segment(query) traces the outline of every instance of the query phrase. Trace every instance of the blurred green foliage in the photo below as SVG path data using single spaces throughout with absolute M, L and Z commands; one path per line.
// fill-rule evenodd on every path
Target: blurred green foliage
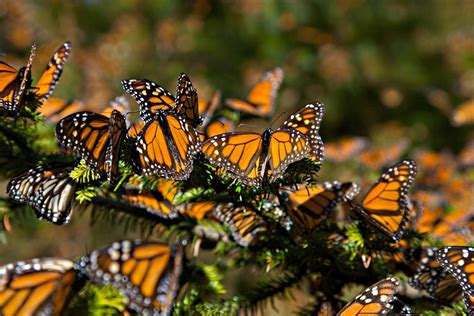
M 474 96 L 474 40 L 472 16 L 474 5 L 473 1 L 379 1 L 357 0 L 317 1 L 216 1 L 200 0 L 187 2 L 173 1 L 135 1 L 131 0 L 109 1 L 21 1 L 6 0 L 0 9 L 0 50 L 9 58 L 19 55 L 25 57 L 33 40 L 40 44 L 36 75 L 49 57 L 54 48 L 67 39 L 73 42 L 73 54 L 57 90 L 56 96 L 82 99 L 92 106 L 102 106 L 116 95 L 123 94 L 119 80 L 132 77 L 153 79 L 171 90 L 179 72 L 187 72 L 196 83 L 201 96 L 209 96 L 213 89 L 220 89 L 225 96 L 244 96 L 250 86 L 263 71 L 280 65 L 286 74 L 275 117 L 282 111 L 290 112 L 316 99 L 323 101 L 327 109 L 321 132 L 324 140 L 328 141 L 348 134 L 368 136 L 380 135 L 382 127 L 393 120 L 406 129 L 404 135 L 415 144 L 439 149 L 448 147 L 456 152 L 462 148 L 468 136 L 468 127 L 453 127 L 449 119 L 450 112 L 463 101 Z M 378 137 L 377 142 L 384 143 L 386 139 Z

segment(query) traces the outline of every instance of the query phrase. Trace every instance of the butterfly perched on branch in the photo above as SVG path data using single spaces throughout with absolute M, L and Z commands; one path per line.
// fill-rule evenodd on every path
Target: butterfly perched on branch
M 352 209 L 366 219 L 368 223 L 375 227 L 379 231 L 394 241 L 399 241 L 405 231 L 409 216 L 409 208 L 408 191 L 411 185 L 414 181 L 417 169 L 414 160 L 403 160 L 391 166 L 387 171 L 383 173 L 375 184 L 370 189 L 360 204 L 348 199 L 348 202 Z
M 246 98 L 242 99 L 237 99 L 233 98 L 225 100 L 225 105 L 234 110 L 256 116 L 263 117 L 270 117 L 274 110 L 274 106 L 276 95 L 284 76 L 282 69 L 277 67 L 265 73 L 252 88 Z
M 67 259 L 55 258 L 39 258 L 31 260 L 14 262 L 0 267 L 0 314 L 5 316 L 22 315 L 62 315 L 63 309 L 67 304 L 74 290 L 80 286 L 78 281 L 78 274 L 73 268 L 73 262 Z
M 164 88 L 148 80 L 123 80 L 122 84 L 125 90 L 133 96 L 140 106 L 140 115 L 146 123 L 136 136 L 136 147 L 133 153 L 134 163 L 139 172 L 147 176 L 156 175 L 175 180 L 182 180 L 187 179 L 192 170 L 194 155 L 200 151 L 200 138 L 198 133 L 194 128 L 200 121 L 198 113 L 198 102 L 196 92 L 186 75 L 182 74 L 178 81 L 178 91 L 175 99 Z
M 93 251 L 90 255 L 82 257 L 75 266 L 96 284 L 110 285 L 118 289 L 128 300 L 128 307 L 139 314 L 156 315 L 169 315 L 178 289 L 184 258 L 184 242 L 179 242 L 171 247 L 163 243 L 152 241 L 138 241 L 124 240 L 115 242 L 111 245 L 101 249 Z
M 0 62 L 0 109 L 5 109 L 9 111 L 17 112 L 22 105 L 24 96 L 31 84 L 31 68 L 36 52 L 36 44 L 33 42 L 27 65 L 18 70 L 4 62 Z
M 331 211 L 337 206 L 337 204 L 348 199 L 352 199 L 359 192 L 359 188 L 357 184 L 350 182 L 341 183 L 337 181 L 326 182 L 309 187 L 302 185 L 297 186 L 296 189 L 286 188 L 280 192 L 279 197 L 282 205 L 284 205 L 287 213 L 290 217 L 293 223 L 293 228 L 299 232 L 310 232 L 320 223 L 329 216 Z
M 94 112 L 79 112 L 69 115 L 61 120 L 56 127 L 56 136 L 60 144 L 67 150 L 71 150 L 79 154 L 94 171 L 99 172 L 106 171 L 109 182 L 113 183 L 118 173 L 118 165 L 120 154 L 121 144 L 126 134 L 126 124 L 124 116 L 118 110 L 113 110 L 110 117 L 105 116 Z
M 323 154 L 323 145 L 318 133 L 324 106 L 320 103 L 306 105 L 303 109 L 294 114 L 276 130 L 268 129 L 262 134 L 249 132 L 234 132 L 217 135 L 203 142 L 202 151 L 211 164 L 227 172 L 229 176 L 237 179 L 248 186 L 260 186 L 265 179 L 272 181 L 280 177 L 290 164 L 306 157 L 313 157 L 320 162 Z
M 12 199 L 16 201 L 29 204 L 35 212 L 38 218 L 47 220 L 57 225 L 68 223 L 72 214 L 75 202 L 75 193 L 77 188 L 77 184 L 69 175 L 73 168 L 72 164 L 62 164 L 53 166 L 39 166 L 22 173 L 11 180 L 7 187 L 7 191 Z

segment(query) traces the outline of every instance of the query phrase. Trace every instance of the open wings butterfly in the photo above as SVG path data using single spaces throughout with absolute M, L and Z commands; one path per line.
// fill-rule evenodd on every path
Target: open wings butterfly
M 19 70 L 16 69 L 4 62 L 0 62 L 0 109 L 3 108 L 9 111 L 17 112 L 22 104 L 24 96 L 31 84 L 31 68 L 36 52 L 36 45 L 35 42 L 32 46 L 27 65 Z
M 75 286 L 75 282 L 77 278 L 77 273 L 73 268 L 73 261 L 57 258 L 40 258 L 27 261 L 21 261 L 0 266 L 0 314 L 5 316 L 22 315 L 50 315 L 57 316 L 62 315 L 62 312 L 70 297 L 71 292 Z
M 258 82 L 254 85 L 245 99 L 226 99 L 225 104 L 232 109 L 238 111 L 261 117 L 267 117 L 271 116 L 273 112 L 276 95 L 284 76 L 283 72 L 281 68 L 275 68 L 270 71 L 266 72 Z
M 284 205 L 293 223 L 293 227 L 299 232 L 311 232 L 322 220 L 326 218 L 336 205 L 344 200 L 351 199 L 360 192 L 357 184 L 350 182 L 341 183 L 337 181 L 333 182 L 326 182 L 310 187 L 300 186 L 293 190 L 289 188 L 280 192 L 279 196 L 282 205 Z
M 274 180 L 282 175 L 288 166 L 292 163 L 314 154 L 322 160 L 322 143 L 317 133 L 322 115 L 322 105 L 318 102 L 317 105 L 309 104 L 293 115 L 276 130 L 268 129 L 263 134 L 239 132 L 221 134 L 210 138 L 203 143 L 202 150 L 207 159 L 214 165 L 228 172 L 229 175 L 247 185 L 254 186 L 260 186 L 265 178 L 271 173 L 270 180 Z M 267 162 L 270 166 L 267 171 Z
M 397 243 L 405 232 L 406 225 L 409 217 L 409 202 L 407 197 L 409 188 L 414 181 L 417 169 L 414 160 L 403 160 L 390 167 L 386 172 L 384 172 L 378 180 L 367 193 L 361 204 L 357 204 L 351 200 L 347 200 L 352 209 L 361 215 L 372 225 L 378 230 Z
M 69 222 L 73 208 L 77 183 L 70 178 L 69 174 L 73 168 L 70 164 L 65 165 L 49 166 L 39 166 L 22 173 L 11 180 L 7 187 L 7 191 L 12 199 L 24 203 L 28 203 L 34 210 L 38 218 L 47 220 L 58 225 Z
M 98 172 L 103 171 L 107 173 L 109 181 L 113 183 L 118 173 L 118 164 L 120 156 L 121 143 L 126 134 L 126 123 L 122 114 L 118 110 L 113 110 L 110 118 L 100 114 L 92 112 L 78 112 L 70 115 L 62 119 L 58 124 L 56 128 L 56 136 L 60 144 L 68 150 L 71 150 L 79 154 L 91 168 Z
M 398 288 L 400 284 L 398 280 L 392 276 L 376 283 L 357 295 L 357 296 L 338 312 L 337 316 L 367 315 L 377 315 L 386 314 L 393 308 L 392 304 L 398 291 Z
M 115 242 L 110 246 L 94 251 L 88 256 L 83 257 L 76 266 L 94 282 L 100 284 L 110 285 L 118 289 L 128 299 L 129 308 L 142 315 L 170 315 L 175 296 L 179 288 L 179 279 L 181 274 L 184 254 L 183 245 L 179 242 L 174 248 L 160 242 L 146 241 L 135 241 L 125 240 Z

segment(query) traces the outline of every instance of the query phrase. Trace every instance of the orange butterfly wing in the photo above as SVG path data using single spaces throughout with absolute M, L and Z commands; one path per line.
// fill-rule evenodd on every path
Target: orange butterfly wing
M 70 42 L 66 42 L 57 49 L 52 58 L 47 65 L 45 69 L 39 79 L 36 85 L 35 93 L 36 97 L 40 102 L 44 102 L 52 93 L 57 83 L 62 72 L 63 67 L 68 58 L 70 54 L 71 48 Z
M 320 136 L 319 135 L 319 130 L 324 112 L 324 104 L 317 102 L 314 104 L 308 104 L 302 109 L 290 116 L 291 117 L 282 124 L 282 129 L 293 129 L 298 131 L 304 135 L 308 140 L 310 149 L 309 158 L 321 163 L 324 157 L 324 145 Z
M 274 104 L 277 92 L 283 79 L 283 71 L 279 68 L 274 68 L 272 71 L 266 72 L 258 82 L 253 86 L 246 99 L 243 100 L 239 99 L 226 99 L 225 102 L 227 106 L 234 110 L 247 113 L 252 115 L 264 117 L 268 117 L 272 115 L 274 108 Z
M 183 247 L 180 243 L 172 248 L 165 244 L 151 241 L 125 241 L 115 242 L 110 246 L 93 252 L 80 260 L 78 266 L 93 282 L 112 286 L 119 289 L 122 294 L 128 298 L 130 308 L 139 314 L 156 315 L 169 314 L 177 291 L 179 287 L 179 279 L 182 270 L 183 256 Z
M 372 314 L 376 315 L 385 314 L 393 308 L 392 302 L 396 299 L 395 295 L 397 294 L 400 283 L 396 278 L 390 277 L 376 283 L 357 295 L 354 299 L 347 304 L 342 310 L 338 312 L 337 316 L 348 316 L 366 314 Z
M 349 201 L 353 209 L 367 219 L 369 223 L 373 225 L 383 233 L 395 241 L 399 240 L 403 234 L 409 217 L 408 200 L 407 196 L 409 188 L 414 181 L 416 173 L 416 163 L 412 160 L 404 160 L 389 168 L 372 187 L 367 194 L 362 202 L 361 206 L 356 205 L 351 201 Z
M 0 266 L 0 314 L 5 316 L 43 314 L 60 316 L 70 296 L 77 274 L 73 268 L 73 261 L 57 258 L 42 258 L 28 261 L 20 261 L 4 266 Z

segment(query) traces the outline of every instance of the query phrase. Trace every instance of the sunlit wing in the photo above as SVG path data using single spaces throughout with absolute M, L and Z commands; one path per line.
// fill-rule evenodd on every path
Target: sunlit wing
M 177 210 L 172 203 L 172 199 L 171 201 L 165 198 L 162 193 L 158 191 L 148 190 L 141 191 L 137 190 L 127 190 L 122 196 L 126 201 L 132 205 L 142 208 L 155 215 L 165 218 L 175 218 L 178 214 Z
M 356 205 L 351 201 L 349 201 L 353 209 L 363 216 L 367 221 L 380 231 L 397 242 L 404 233 L 409 216 L 409 210 L 408 206 L 409 202 L 407 197 L 409 188 L 414 181 L 416 173 L 416 163 L 412 160 L 403 160 L 389 168 L 370 189 L 360 205 Z
M 288 166 L 292 163 L 303 159 L 308 153 L 307 138 L 300 132 L 293 130 L 277 130 L 272 134 L 270 139 L 268 156 L 271 172 L 271 176 L 270 180 L 274 180 L 281 176 Z
M 174 180 L 183 180 L 187 178 L 192 170 L 193 158 L 200 148 L 199 134 L 180 117 L 170 114 L 167 115 L 159 114 L 159 118 L 149 121 L 143 128 L 138 135 L 136 141 L 135 162 L 140 172 L 146 175 L 157 175 Z
M 2 266 L 0 266 L 0 314 L 5 316 L 24 315 L 53 315 L 57 316 L 62 315 L 62 312 L 68 301 L 77 276 L 76 272 L 73 268 L 73 262 L 69 260 L 57 258 L 40 258 L 27 261 L 20 261 Z
M 283 71 L 279 68 L 274 68 L 272 71 L 266 72 L 258 82 L 254 85 L 245 99 L 226 99 L 225 104 L 232 109 L 238 111 L 261 117 L 268 117 L 272 115 L 274 109 L 274 105 L 277 92 L 283 79 Z
M 57 224 L 63 224 L 69 222 L 72 213 L 77 185 L 68 175 L 74 167 L 67 165 L 59 165 L 57 166 L 41 166 L 28 170 L 13 178 L 9 183 L 7 187 L 7 191 L 12 199 L 24 203 L 28 203 L 34 210 L 38 218 L 47 220 Z
M 324 104 L 317 102 L 314 104 L 308 104 L 302 109 L 290 116 L 281 126 L 282 129 L 292 128 L 302 133 L 308 139 L 310 150 L 308 157 L 318 162 L 322 162 L 324 157 L 324 145 L 320 136 L 319 135 L 319 130 L 324 112 Z
M 99 284 L 110 285 L 118 289 L 128 300 L 128 307 L 141 315 L 169 315 L 176 295 L 179 288 L 179 279 L 181 274 L 184 254 L 183 246 L 179 242 L 176 246 L 171 247 L 163 243 L 148 241 L 135 241 L 125 240 L 119 242 L 115 242 L 110 246 L 93 252 L 88 256 L 83 257 L 77 265 L 80 270 L 84 273 L 94 282 Z
M 123 88 L 136 100 L 140 107 L 140 115 L 143 120 L 147 121 L 151 120 L 158 111 L 169 111 L 175 107 L 174 96 L 166 90 L 164 88 L 153 82 L 145 79 L 141 80 L 130 79 L 122 81 Z
M 376 283 L 357 295 L 354 299 L 347 304 L 342 310 L 338 312 L 337 316 L 368 315 L 372 314 L 374 315 L 387 314 L 393 307 L 393 302 L 396 298 L 395 296 L 398 292 L 398 288 L 400 284 L 396 278 L 390 277 Z
M 216 205 L 214 202 L 210 201 L 206 201 L 204 202 L 198 202 L 186 203 L 178 207 L 180 213 L 185 216 L 188 217 L 195 218 L 196 220 L 200 220 L 204 218 L 206 215 L 211 213 L 214 209 Z
M 63 67 L 69 56 L 71 51 L 71 46 L 70 42 L 64 42 L 56 51 L 44 70 L 35 86 L 34 92 L 36 97 L 41 103 L 45 101 L 52 93 L 59 79 L 62 72 Z
M 77 112 L 82 109 L 83 105 L 82 102 L 76 100 L 74 101 L 67 101 L 57 98 L 48 98 L 41 106 L 37 111 L 44 116 L 45 120 L 50 123 L 56 124 L 64 117 L 73 113 Z

